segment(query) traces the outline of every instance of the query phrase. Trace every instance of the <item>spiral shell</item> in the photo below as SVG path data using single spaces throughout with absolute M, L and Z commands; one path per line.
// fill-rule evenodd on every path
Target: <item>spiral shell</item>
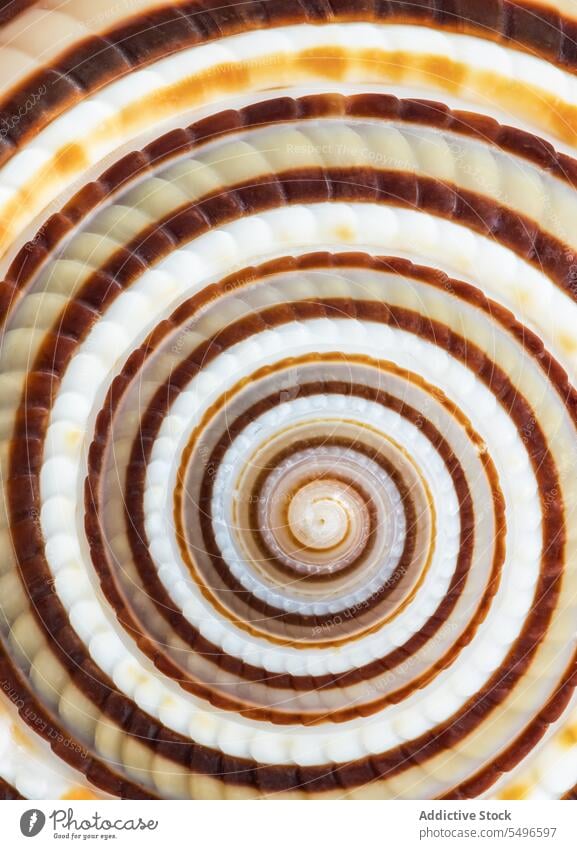
M 577 190 L 577 24 L 570 0 L 550 0 L 546 8 L 530 1 L 278 0 L 230 5 L 204 0 L 193 3 L 21 0 L 0 11 L 0 266 L 0 422 L 2 489 L 0 524 L 0 796 L 40 798 L 571 798 L 577 795 L 576 629 L 577 613 Z

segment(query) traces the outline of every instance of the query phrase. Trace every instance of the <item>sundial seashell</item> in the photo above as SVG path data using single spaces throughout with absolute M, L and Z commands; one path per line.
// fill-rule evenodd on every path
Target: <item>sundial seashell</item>
M 576 797 L 577 497 L 577 20 L 570 0 L 401 2 L 284 0 L 235 4 L 22 0 L 0 10 L 0 321 L 1 538 L 0 543 L 0 794 L 7 798 L 212 798 L 543 799 Z

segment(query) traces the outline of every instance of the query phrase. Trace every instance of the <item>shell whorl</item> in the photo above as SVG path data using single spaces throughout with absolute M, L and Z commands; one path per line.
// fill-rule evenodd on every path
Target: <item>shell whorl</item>
M 143 0 L 125 10 L 98 2 L 93 12 L 71 0 L 64 12 L 48 11 L 44 31 L 31 3 L 18 4 L 0 23 L 0 69 L 10 64 L 0 115 L 0 321 L 1 536 L 0 553 L 0 796 L 160 798 L 570 798 L 577 792 L 575 731 L 577 434 L 577 166 L 572 156 L 577 130 L 577 63 L 570 6 L 557 0 L 554 27 L 530 3 L 470 2 L 428 5 L 287 2 L 245 4 L 163 5 L 148 14 Z

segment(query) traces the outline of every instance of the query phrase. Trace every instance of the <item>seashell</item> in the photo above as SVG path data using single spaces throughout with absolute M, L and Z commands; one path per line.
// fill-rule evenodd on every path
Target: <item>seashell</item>
M 7 798 L 547 799 L 577 797 L 575 676 L 577 596 L 577 391 L 577 63 L 574 9 L 571 0 L 550 0 L 546 11 L 529 0 L 420 4 L 270 0 L 265 4 L 180 3 L 32 2 L 11 3 L 0 17 L 0 471 L 0 796 Z

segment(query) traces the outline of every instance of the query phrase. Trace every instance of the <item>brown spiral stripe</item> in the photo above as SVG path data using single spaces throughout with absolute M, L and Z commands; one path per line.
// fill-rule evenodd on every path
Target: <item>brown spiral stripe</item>
M 367 0 L 359 3 L 354 0 L 278 0 L 226 6 L 218 0 L 195 0 L 175 5 L 164 5 L 141 18 L 137 16 L 118 27 L 98 34 L 58 56 L 53 64 L 31 75 L 18 90 L 5 99 L 4 108 L 8 114 L 17 112 L 22 103 L 40 90 L 39 108 L 19 122 L 3 139 L 3 158 L 9 157 L 22 140 L 30 137 L 73 103 L 102 87 L 106 83 L 131 73 L 179 50 L 253 30 L 260 31 L 277 27 L 310 24 L 359 22 L 428 26 L 451 32 L 466 33 L 505 43 L 573 70 L 577 63 L 577 22 L 540 4 L 505 0 L 416 0 Z M 334 58 L 344 61 L 342 48 Z
M 20 800 L 24 798 L 14 787 L 4 780 L 0 780 L 0 800 Z
M 1 429 L 0 616 L 0 798 L 127 798 L 574 798 L 577 767 L 574 727 L 576 558 L 577 369 L 577 168 L 571 153 L 577 131 L 574 91 L 576 25 L 561 2 L 351 2 L 184 3 L 124 9 L 97 1 L 91 18 L 72 0 L 59 18 L 28 3 L 13 3 L 0 14 L 0 69 L 11 68 L 0 95 Z M 498 124 L 492 111 L 506 110 L 523 128 Z M 417 86 L 423 97 L 397 98 L 397 85 Z M 557 775 L 551 753 L 565 759 Z

